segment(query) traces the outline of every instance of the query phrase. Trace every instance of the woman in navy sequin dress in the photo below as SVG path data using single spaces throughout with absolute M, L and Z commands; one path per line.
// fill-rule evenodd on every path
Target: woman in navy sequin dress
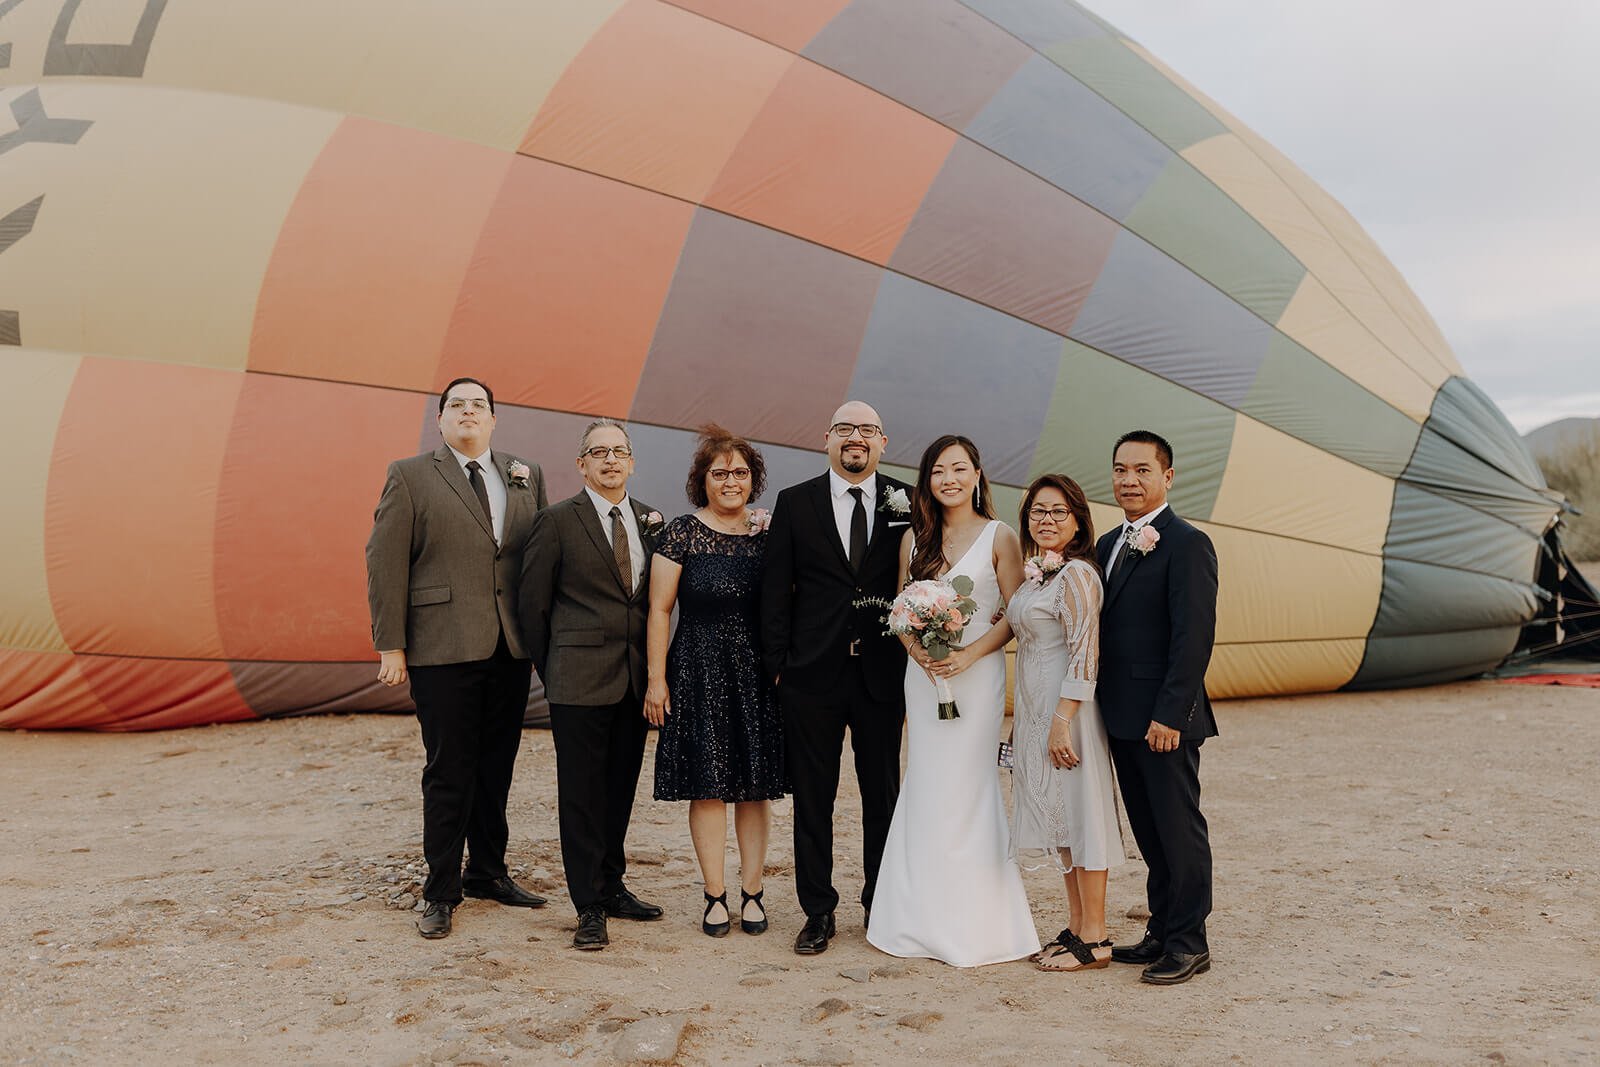
M 697 511 L 672 520 L 657 538 L 652 569 L 648 647 L 649 675 L 644 714 L 660 729 L 656 751 L 654 797 L 658 800 L 688 800 L 691 837 L 705 878 L 703 930 L 713 936 L 724 936 L 732 926 L 724 879 L 728 804 L 734 804 L 742 886 L 741 929 L 750 934 L 766 930 L 762 878 L 770 826 L 770 801 L 787 793 L 781 715 L 774 690 L 760 670 L 758 595 L 766 537 L 766 514 L 747 506 L 765 485 L 762 455 L 745 440 L 713 425 L 702 432 L 685 488 Z M 680 612 L 676 632 L 669 635 L 674 605 Z

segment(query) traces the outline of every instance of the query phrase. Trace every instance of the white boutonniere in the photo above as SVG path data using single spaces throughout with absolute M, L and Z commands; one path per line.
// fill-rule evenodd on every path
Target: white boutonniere
M 527 464 L 517 461 L 510 461 L 506 468 L 506 474 L 509 484 L 517 488 L 527 488 L 530 483 L 531 471 Z
M 658 532 L 664 524 L 664 519 L 660 512 L 652 510 L 645 515 L 643 522 L 645 532 L 652 535 Z
M 883 494 L 882 506 L 885 511 L 897 515 L 909 515 L 911 510 L 910 500 L 904 489 L 892 487 L 886 487 Z
M 1125 539 L 1128 551 L 1145 557 L 1155 550 L 1160 540 L 1160 532 L 1148 524 L 1142 527 L 1129 527 L 1125 535 Z
M 1030 558 L 1024 564 L 1025 579 L 1041 587 L 1065 566 L 1065 560 L 1059 552 L 1052 550 Z
M 747 524 L 752 535 L 767 531 L 771 522 L 771 514 L 767 509 L 761 508 L 751 509 L 747 519 Z

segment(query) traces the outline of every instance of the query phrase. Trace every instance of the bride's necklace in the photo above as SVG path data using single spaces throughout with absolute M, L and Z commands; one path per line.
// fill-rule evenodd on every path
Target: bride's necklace
M 748 533 L 749 529 L 748 515 L 742 512 L 738 517 L 732 520 L 727 520 L 723 518 L 714 511 L 707 509 L 702 515 L 703 520 L 714 529 L 727 534 L 739 534 Z
M 981 534 L 982 528 L 987 525 L 987 519 L 981 523 L 974 523 L 958 532 L 947 527 L 942 535 L 941 545 L 942 551 L 949 566 L 954 566 L 971 548 Z M 971 538 L 967 539 L 961 553 L 953 555 L 951 551 L 957 533 L 965 534 L 968 528 L 978 530 Z

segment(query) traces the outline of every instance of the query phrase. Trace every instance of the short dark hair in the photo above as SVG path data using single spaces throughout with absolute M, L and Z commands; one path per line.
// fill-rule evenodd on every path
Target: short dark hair
M 1113 449 L 1113 458 L 1122 445 L 1130 442 L 1151 444 L 1155 447 L 1158 459 L 1162 465 L 1163 470 L 1172 469 L 1174 456 L 1172 446 L 1164 437 L 1152 431 L 1139 429 L 1127 432 L 1118 438 Z
M 751 490 L 749 499 L 754 500 L 764 491 L 766 484 L 766 470 L 763 456 L 749 441 L 712 422 L 701 428 L 685 486 L 688 499 L 697 507 L 709 507 L 709 496 L 705 487 L 707 473 L 717 456 L 738 454 L 743 456 L 751 471 Z
M 452 389 L 459 385 L 466 384 L 476 384 L 485 391 L 491 413 L 494 413 L 494 395 L 492 390 L 487 384 L 480 380 L 472 377 L 458 377 L 450 382 L 439 394 L 438 407 L 440 415 L 444 410 L 446 401 Z

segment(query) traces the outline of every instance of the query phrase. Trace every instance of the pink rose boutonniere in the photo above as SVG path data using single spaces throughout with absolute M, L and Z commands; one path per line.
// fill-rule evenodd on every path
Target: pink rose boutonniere
M 513 461 L 507 465 L 506 472 L 509 483 L 513 486 L 519 488 L 527 488 L 530 483 L 531 470 L 525 463 Z
M 1058 551 L 1050 550 L 1039 556 L 1031 557 L 1024 564 L 1025 579 L 1041 586 L 1048 581 L 1065 566 L 1065 560 Z
M 758 534 L 767 531 L 771 522 L 771 514 L 767 509 L 757 508 L 750 511 L 747 521 L 751 534 Z
M 664 523 L 664 518 L 660 512 L 652 510 L 645 515 L 644 522 L 645 529 L 647 533 L 653 534 L 660 530 Z
M 1136 529 L 1130 528 L 1127 537 L 1128 550 L 1146 556 L 1155 550 L 1160 540 L 1160 532 L 1150 525 L 1146 525 Z

